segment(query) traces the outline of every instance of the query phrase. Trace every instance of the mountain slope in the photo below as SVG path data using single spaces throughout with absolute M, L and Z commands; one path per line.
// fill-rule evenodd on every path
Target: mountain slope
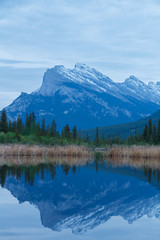
M 155 125 L 153 124 L 157 125 L 158 121 L 160 118 L 160 109 L 153 114 L 145 118 L 143 118 L 137 121 L 129 123 L 122 124 L 116 125 L 107 126 L 101 127 L 99 129 L 99 135 L 102 136 L 103 132 L 106 138 L 108 135 L 115 136 L 117 135 L 117 132 L 119 134 L 120 138 L 125 139 L 130 135 L 134 135 L 135 131 L 136 128 L 137 130 L 137 132 L 141 133 L 143 130 L 146 124 L 148 124 L 149 119 L 151 118 L 152 120 L 152 124 Z M 96 131 L 95 127 L 94 129 L 83 130 L 82 135 L 85 137 L 87 133 L 91 137 L 92 141 L 95 137 Z
M 37 90 L 31 93 L 32 94 L 23 93 L 10 105 L 5 108 L 10 119 L 16 119 L 20 114 L 24 120 L 26 114 L 34 111 L 39 121 L 44 117 L 46 118 L 46 122 L 50 123 L 54 117 L 59 126 L 60 130 L 64 124 L 69 123 L 72 128 L 74 124 L 83 129 L 92 128 L 99 126 L 131 122 L 146 116 L 156 111 L 160 108 L 160 83 L 150 83 L 147 85 L 132 75 L 122 83 L 115 83 L 108 77 L 104 75 L 95 69 L 85 65 L 86 64 L 76 64 L 74 69 L 68 69 L 63 66 L 56 66 L 52 69 L 48 69 L 44 75 L 42 86 Z

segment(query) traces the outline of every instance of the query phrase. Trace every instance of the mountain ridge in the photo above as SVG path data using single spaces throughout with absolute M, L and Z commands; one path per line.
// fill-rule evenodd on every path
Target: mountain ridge
M 132 75 L 123 82 L 121 83 L 115 83 L 107 76 L 98 71 L 94 68 L 92 68 L 84 64 L 77 63 L 73 69 L 66 68 L 62 65 L 59 65 L 47 70 L 44 75 L 42 85 L 30 94 L 22 92 L 20 96 L 16 99 L 6 109 L 9 119 L 13 120 L 20 115 L 24 121 L 26 113 L 35 112 L 37 119 L 41 122 L 43 117 L 47 118 L 45 123 L 50 124 L 54 117 L 60 129 L 64 124 L 69 123 L 72 127 L 75 125 L 81 129 L 93 128 L 97 126 L 101 126 L 131 122 L 147 116 L 157 111 L 160 107 L 160 82 L 155 83 L 151 82 L 147 85 L 137 78 Z

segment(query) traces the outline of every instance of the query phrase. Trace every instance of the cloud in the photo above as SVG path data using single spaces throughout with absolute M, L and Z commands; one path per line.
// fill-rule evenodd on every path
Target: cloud
M 34 0 L 26 0 L 22 1 L 18 0 L 13 1 L 7 0 L 1 0 L 0 3 L 0 66 L 5 71 L 9 67 L 10 72 L 12 68 L 17 69 L 17 79 L 15 78 L 15 83 L 20 81 L 18 72 L 22 70 L 26 73 L 26 71 L 30 71 L 30 78 L 34 79 L 35 75 L 31 76 L 34 70 L 37 74 L 36 80 L 42 73 L 42 69 L 48 68 L 58 64 L 62 64 L 68 67 L 73 67 L 76 62 L 83 62 L 97 68 L 114 80 L 121 81 L 129 75 L 133 74 L 145 81 L 156 81 L 160 79 L 160 47 L 160 34 L 158 22 L 160 21 L 160 3 L 156 0 L 144 0 L 140 1 L 136 0 L 87 0 L 76 1 L 74 0 L 39 0 L 38 2 Z M 20 91 L 25 91 L 26 85 L 23 80 L 24 86 Z M 12 75 L 7 72 L 7 76 Z M 39 79 L 39 84 L 42 80 L 43 79 Z M 4 79 L 6 74 L 3 74 Z

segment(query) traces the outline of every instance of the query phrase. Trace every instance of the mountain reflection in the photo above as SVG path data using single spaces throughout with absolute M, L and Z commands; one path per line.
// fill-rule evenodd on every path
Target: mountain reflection
M 41 221 L 44 226 L 56 231 L 60 231 L 70 227 L 75 234 L 83 233 L 107 221 L 113 216 L 121 216 L 130 223 L 140 218 L 145 215 L 160 218 L 160 194 L 159 189 L 160 173 L 160 169 L 155 160 L 153 165 L 148 161 L 141 161 L 141 164 L 137 161 L 126 160 L 102 161 L 98 155 L 93 162 L 86 165 L 77 163 L 77 161 L 70 161 L 70 165 L 63 161 L 60 166 L 57 161 L 51 162 L 46 164 L 42 163 L 38 165 L 16 165 L 8 166 L 4 165 L 0 167 L 0 182 L 1 186 L 7 189 L 21 202 L 27 201 L 34 205 L 39 209 L 41 217 Z

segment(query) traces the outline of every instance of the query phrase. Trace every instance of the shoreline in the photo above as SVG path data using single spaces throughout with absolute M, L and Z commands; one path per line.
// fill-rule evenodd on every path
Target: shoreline
M 10 159 L 15 158 L 35 158 L 39 159 L 44 158 L 78 158 L 90 159 L 95 157 L 98 153 L 102 159 L 110 159 L 108 160 L 121 159 L 152 159 L 150 160 L 159 159 L 160 161 L 160 145 L 155 146 L 149 145 L 144 146 L 132 145 L 130 146 L 118 145 L 102 147 L 87 147 L 83 145 L 66 145 L 62 146 L 58 145 L 51 146 L 37 145 L 15 144 L 0 144 L 0 164 L 1 162 L 5 163 L 6 158 Z

